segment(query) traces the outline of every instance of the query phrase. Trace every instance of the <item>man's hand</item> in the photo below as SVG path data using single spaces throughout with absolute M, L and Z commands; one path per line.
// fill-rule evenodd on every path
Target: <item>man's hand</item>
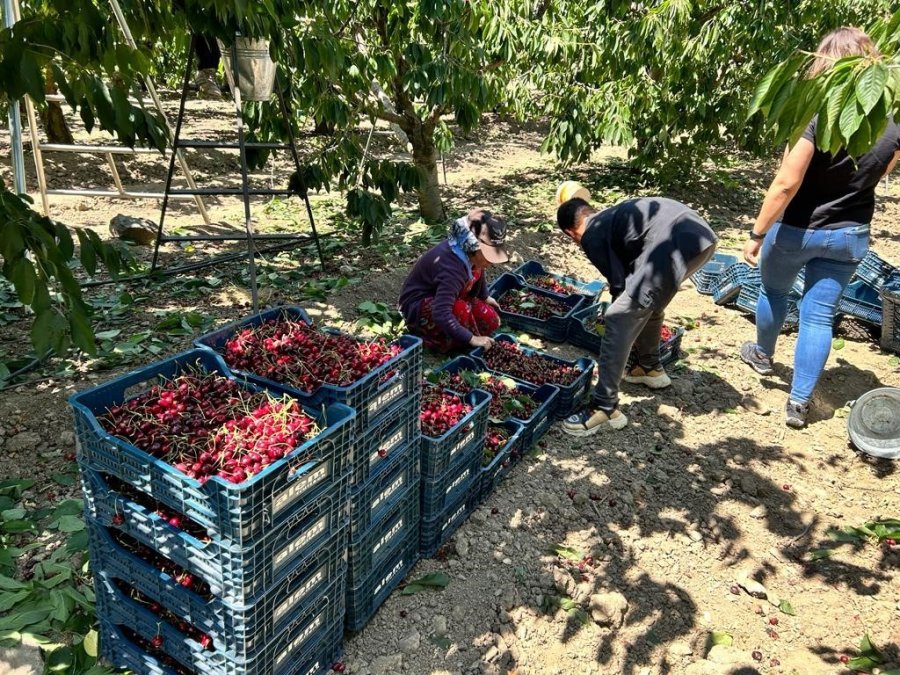
M 488 297 L 485 302 L 489 305 L 499 310 L 500 308 L 499 302 L 492 296 L 488 296 Z
M 746 262 L 754 266 L 758 265 L 758 259 L 760 251 L 762 245 L 762 241 L 748 240 L 745 245 L 743 251 L 744 258 Z
M 471 338 L 469 344 L 474 347 L 481 347 L 487 350 L 493 347 L 495 341 L 491 338 L 486 336 L 480 336 L 475 335 Z

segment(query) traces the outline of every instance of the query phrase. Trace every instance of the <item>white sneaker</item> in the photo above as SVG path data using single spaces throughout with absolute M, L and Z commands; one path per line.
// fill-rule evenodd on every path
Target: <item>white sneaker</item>
M 651 389 L 663 389 L 671 386 L 671 380 L 664 370 L 646 370 L 640 366 L 634 366 L 623 378 L 625 382 L 636 384 L 641 384 Z

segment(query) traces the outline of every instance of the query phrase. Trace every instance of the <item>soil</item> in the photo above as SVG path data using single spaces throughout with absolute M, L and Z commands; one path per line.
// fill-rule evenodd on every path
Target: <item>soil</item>
M 446 589 L 403 596 L 395 592 L 365 629 L 345 641 L 347 673 L 496 673 L 500 674 L 625 673 L 841 673 L 840 655 L 852 655 L 865 633 L 894 662 L 900 661 L 900 547 L 837 545 L 831 557 L 810 563 L 811 551 L 835 546 L 825 532 L 900 514 L 899 464 L 869 460 L 848 446 L 844 404 L 876 386 L 900 386 L 898 360 L 869 341 L 849 338 L 832 353 L 813 403 L 810 427 L 799 432 L 785 428 L 782 411 L 790 381 L 795 335 L 784 335 L 779 344 L 777 375 L 760 378 L 737 359 L 739 344 L 754 337 L 753 322 L 733 308 L 721 308 L 687 284 L 669 308 L 668 322 L 697 325 L 685 335 L 683 361 L 672 370 L 673 387 L 659 393 L 624 384 L 624 411 L 633 422 L 625 431 L 572 440 L 555 427 L 460 529 L 438 558 L 419 562 L 409 578 L 440 570 L 451 577 Z M 482 205 L 510 217 L 515 261 L 536 259 L 552 270 L 591 279 L 596 275 L 582 253 L 553 229 L 553 191 L 561 178 L 582 179 L 602 204 L 647 191 L 623 165 L 621 150 L 600 151 L 590 165 L 562 172 L 538 151 L 542 130 L 491 119 L 473 139 L 460 139 L 446 160 L 448 216 Z M 340 248 L 329 251 L 324 272 L 315 267 L 311 249 L 266 259 L 275 280 L 263 280 L 264 301 L 298 301 L 327 322 L 353 329 L 360 301 L 371 300 L 393 306 L 407 267 L 424 250 L 427 228 L 411 215 L 412 202 L 405 199 L 377 247 L 362 251 L 341 224 L 337 194 L 311 198 L 322 231 L 331 231 Z M 156 357 L 147 352 L 132 362 L 80 359 L 63 372 L 55 360 L 0 396 L 0 476 L 35 478 L 34 502 L 56 501 L 76 493 L 51 478 L 73 467 L 63 456 L 74 448 L 66 396 Z M 244 265 L 227 264 L 194 275 L 220 283 L 186 290 L 183 277 L 153 285 L 100 287 L 87 295 L 112 302 L 127 288 L 135 301 L 117 316 L 105 315 L 100 329 L 121 329 L 123 337 L 146 328 L 160 335 L 160 355 L 188 348 L 191 336 L 168 336 L 155 329 L 161 312 L 197 312 L 219 324 L 248 314 Z M 669 191 L 707 216 L 721 237 L 723 250 L 739 250 L 774 165 L 737 158 Z M 156 203 L 53 197 L 53 218 L 107 235 L 107 222 L 117 213 L 158 219 Z M 873 248 L 888 260 L 900 264 L 900 187 L 882 188 L 873 228 Z M 53 181 L 87 186 L 110 177 L 101 164 L 72 155 L 47 156 Z M 300 205 L 258 206 L 254 213 L 261 230 L 307 222 Z M 166 169 L 161 158 L 142 157 L 119 162 L 130 180 L 158 188 Z M 0 348 L 7 356 L 26 354 L 28 323 L 14 317 L 3 326 Z M 235 162 L 220 155 L 191 162 L 204 182 L 234 178 Z M 199 114 L 191 131 L 208 138 L 229 124 L 225 108 L 215 115 Z M 193 251 L 171 245 L 163 253 L 164 266 L 209 255 L 216 247 L 198 244 Z M 318 301 L 310 300 L 310 283 L 342 276 L 356 280 Z M 213 199 L 214 219 L 241 223 L 239 202 Z M 766 587 L 769 600 L 755 598 L 735 584 L 746 575 Z M 170 224 L 184 227 L 198 221 L 192 205 L 181 203 Z M 255 174 L 259 181 L 285 181 L 290 164 L 280 157 L 273 172 Z M 589 559 L 583 566 L 551 551 L 562 545 Z M 541 346 L 567 358 L 583 354 L 576 348 L 547 344 Z M 734 644 L 709 648 L 713 633 L 729 633 Z M 794 614 L 778 611 L 779 601 L 788 601 Z M 392 152 L 385 136 L 378 152 Z

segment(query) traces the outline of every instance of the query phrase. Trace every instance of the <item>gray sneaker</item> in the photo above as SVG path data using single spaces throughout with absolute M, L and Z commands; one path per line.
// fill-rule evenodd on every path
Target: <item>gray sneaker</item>
M 799 403 L 789 399 L 786 403 L 785 408 L 785 422 L 788 427 L 800 429 L 806 426 L 806 420 L 809 410 L 809 404 Z
M 762 375 L 770 375 L 774 373 L 774 370 L 771 358 L 764 353 L 755 342 L 746 342 L 741 346 L 740 353 L 741 359 L 758 373 Z

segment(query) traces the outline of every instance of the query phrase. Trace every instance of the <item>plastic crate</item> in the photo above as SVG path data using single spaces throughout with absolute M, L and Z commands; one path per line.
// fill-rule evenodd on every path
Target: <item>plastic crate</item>
M 439 438 L 432 438 L 422 433 L 420 445 L 420 465 L 422 480 L 438 477 L 455 467 L 471 455 L 472 448 L 483 438 L 488 418 L 490 395 L 482 390 L 474 390 L 462 397 L 473 409 L 452 428 Z
M 215 648 L 208 650 L 144 607 L 121 593 L 116 594 L 103 584 L 98 584 L 96 609 L 101 627 L 102 658 L 111 665 L 129 669 L 136 673 L 170 673 L 169 669 L 126 636 L 123 626 L 140 636 L 162 636 L 165 654 L 199 675 L 303 675 L 326 672 L 340 652 L 342 636 L 335 626 L 342 626 L 345 609 L 345 578 L 333 579 L 314 604 L 291 622 L 289 626 L 265 645 L 261 646 L 252 658 L 234 659 Z
M 721 253 L 715 253 L 712 258 L 691 277 L 691 279 L 699 293 L 706 295 L 712 295 L 714 286 L 725 269 L 738 262 L 737 256 Z
M 264 536 L 248 546 L 238 546 L 230 541 L 215 537 L 203 541 L 170 524 L 153 510 L 124 498 L 117 492 L 109 490 L 101 475 L 86 469 L 84 475 L 87 516 L 101 527 L 121 532 L 163 555 L 186 570 L 204 579 L 215 597 L 229 602 L 243 605 L 251 603 L 291 576 L 299 564 L 346 529 L 348 508 L 346 482 L 336 486 Z M 92 564 L 102 569 L 106 563 L 108 543 L 111 557 L 113 551 L 128 552 L 120 546 L 113 546 L 114 540 L 107 532 L 105 538 L 96 533 L 97 539 Z
M 862 278 L 855 281 L 851 281 L 841 298 L 838 305 L 838 312 L 875 325 L 882 325 L 882 301 L 878 290 Z
M 713 286 L 712 295 L 715 303 L 719 305 L 725 305 L 734 301 L 745 284 L 752 283 L 758 284 L 759 274 L 758 270 L 743 262 L 738 262 L 728 267 L 720 274 L 718 279 Z
M 521 277 L 507 273 L 500 276 L 490 287 L 490 295 L 499 301 L 509 290 L 522 289 L 527 290 L 532 293 L 552 299 L 567 306 L 568 310 L 565 314 L 550 317 L 544 320 L 502 310 L 497 311 L 505 324 L 519 330 L 556 342 L 564 342 L 567 337 L 569 317 L 582 306 L 585 300 L 581 295 L 562 296 L 553 292 L 527 286 Z
M 417 488 L 419 484 L 419 470 L 418 461 L 419 441 L 417 437 L 401 450 L 395 451 L 386 467 L 373 479 L 352 491 L 350 499 L 350 528 L 353 535 L 364 532 L 383 517 L 403 496 L 411 487 Z
M 759 296 L 761 292 L 761 287 L 757 285 L 749 285 L 742 288 L 738 296 L 735 301 L 736 306 L 740 309 L 755 316 Z M 799 304 L 799 296 L 793 295 L 788 298 L 787 314 L 783 328 L 792 329 L 798 326 L 800 317 Z
M 895 272 L 896 267 L 883 259 L 870 249 L 859 264 L 856 271 L 855 276 L 860 279 L 866 282 L 880 292 L 889 277 Z
M 900 354 L 900 274 L 894 273 L 885 282 L 880 293 L 883 311 L 882 328 L 880 342 L 882 349 Z
M 485 434 L 481 433 L 478 444 L 473 445 L 462 462 L 437 478 L 422 478 L 420 485 L 422 501 L 421 516 L 423 520 L 430 520 L 440 515 L 447 506 L 459 500 L 463 495 L 467 495 L 477 491 L 480 472 Z
M 493 491 L 496 486 L 511 470 L 514 465 L 521 459 L 523 447 L 522 441 L 525 429 L 520 423 L 513 421 L 507 421 L 501 425 L 510 433 L 510 437 L 502 448 L 487 466 L 482 465 L 479 476 L 477 489 L 473 491 L 478 503 L 483 502 Z
M 323 431 L 284 458 L 269 465 L 258 474 L 240 484 L 233 484 L 216 476 L 201 484 L 162 460 L 154 457 L 124 440 L 108 434 L 96 419 L 111 406 L 123 403 L 161 378 L 171 378 L 188 366 L 199 363 L 204 370 L 225 375 L 228 371 L 221 359 L 211 352 L 199 349 L 182 353 L 147 367 L 133 371 L 105 384 L 73 395 L 69 400 L 74 412 L 79 465 L 114 476 L 167 505 L 208 529 L 210 535 L 231 539 L 238 544 L 247 543 L 293 518 L 294 513 L 316 498 L 344 475 L 344 468 L 352 450 L 354 411 L 345 405 L 333 404 L 322 410 L 304 408 L 305 412 L 315 419 Z M 276 385 L 269 388 L 271 394 L 282 395 L 286 391 Z M 246 384 L 247 391 L 260 392 L 260 387 Z
M 362 579 L 366 578 L 388 558 L 396 552 L 409 537 L 418 537 L 420 518 L 420 495 L 419 486 L 415 485 L 406 489 L 385 514 L 366 531 L 352 535 L 348 551 L 349 569 L 349 586 L 355 585 Z
M 592 359 L 582 358 L 572 361 L 564 359 L 526 347 L 519 346 L 525 354 L 538 354 L 552 361 L 574 367 L 582 372 L 571 385 L 554 384 L 559 391 L 554 412 L 556 419 L 564 419 L 571 415 L 579 406 L 590 390 L 595 363 Z M 502 372 L 500 371 L 492 371 L 488 368 L 483 359 L 484 352 L 483 348 L 476 348 L 471 352 L 470 356 L 481 363 L 485 369 L 491 372 Z M 497 341 L 506 342 L 519 345 L 514 335 L 500 334 L 494 337 Z M 528 383 L 535 387 L 535 383 Z
M 601 280 L 586 282 L 574 277 L 561 275 L 547 271 L 539 261 L 532 260 L 524 263 L 511 272 L 520 277 L 527 286 L 534 288 L 542 288 L 529 283 L 529 277 L 544 276 L 551 276 L 559 282 L 570 285 L 577 290 L 577 294 L 581 296 L 589 303 L 595 303 L 607 284 Z M 567 294 L 555 294 L 563 296 Z
M 347 588 L 347 608 L 345 620 L 345 626 L 348 631 L 359 631 L 368 623 L 397 586 L 402 582 L 418 560 L 418 541 L 419 531 L 417 520 L 415 530 L 409 533 L 400 547 L 396 549 L 389 558 L 383 561 L 364 578 Z
M 609 305 L 604 302 L 582 308 L 571 317 L 567 341 L 573 345 L 595 354 L 599 354 L 603 337 L 590 328 L 593 322 L 604 315 Z
M 214 597 L 209 599 L 181 586 L 176 580 L 118 544 L 102 524 L 89 518 L 87 524 L 96 586 L 110 586 L 116 580 L 124 582 L 212 638 L 217 650 L 232 659 L 245 659 L 253 656 L 318 600 L 333 581 L 346 576 L 346 530 L 342 530 L 320 545 L 308 556 L 292 566 L 286 577 L 252 602 L 236 603 Z
M 439 550 L 451 537 L 458 528 L 468 517 L 477 506 L 478 500 L 476 494 L 469 494 L 449 506 L 434 519 L 422 521 L 419 545 L 419 552 L 423 558 L 432 558 Z
M 559 390 L 555 385 L 545 384 L 539 387 L 514 380 L 516 390 L 521 393 L 526 394 L 538 403 L 538 406 L 527 419 L 512 414 L 508 419 L 520 422 L 523 426 L 522 443 L 523 449 L 529 449 L 535 441 L 544 435 L 554 421 L 553 415 Z M 461 371 L 488 372 L 482 363 L 468 356 L 460 356 L 440 366 L 435 372 L 442 372 L 457 373 Z
M 413 444 L 418 445 L 420 436 L 420 427 L 419 416 L 421 408 L 421 391 L 419 390 L 383 417 L 368 429 L 357 435 L 353 456 L 351 484 L 355 490 L 378 478 L 396 454 L 403 452 Z
M 356 430 L 362 432 L 374 425 L 381 417 L 417 391 L 422 371 L 422 342 L 419 338 L 405 334 L 392 343 L 401 346 L 401 352 L 394 358 L 378 367 L 356 382 L 345 387 L 327 384 L 320 385 L 314 392 L 306 392 L 247 371 L 237 370 L 232 371 L 250 381 L 267 387 L 274 385 L 284 389 L 308 405 L 315 407 L 335 402 L 345 404 L 357 412 Z M 294 306 L 281 306 L 224 326 L 193 341 L 197 347 L 220 353 L 225 343 L 237 332 L 243 329 L 283 318 L 312 323 L 309 317 L 302 308 Z M 337 334 L 338 330 L 326 329 L 330 332 Z

